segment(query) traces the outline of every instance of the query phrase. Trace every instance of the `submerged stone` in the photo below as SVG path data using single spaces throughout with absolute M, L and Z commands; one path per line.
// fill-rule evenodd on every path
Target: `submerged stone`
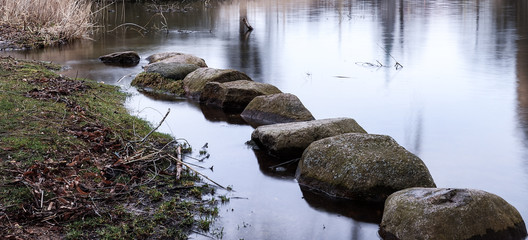
M 380 235 L 385 239 L 433 239 L 437 240 L 460 239 L 505 239 L 514 240 L 525 239 L 527 232 L 524 221 L 519 213 L 514 207 L 498 196 L 481 190 L 469 189 L 434 188 L 411 188 L 396 192 L 389 196 L 386 202 L 380 229 Z
M 289 93 L 280 93 L 276 94 L 255 97 L 247 106 L 241 114 L 242 118 L 254 126 L 281 123 L 305 121 L 309 121 L 315 119 L 311 113 L 302 103 L 297 96 Z
M 305 150 L 299 163 L 296 176 L 299 184 L 336 197 L 365 201 L 382 202 L 391 194 L 400 190 L 412 187 L 432 187 L 436 186 L 427 168 L 422 160 L 398 144 L 395 140 L 388 136 L 359 133 L 347 133 L 340 135 L 322 139 L 314 142 Z
M 251 136 L 253 141 L 269 154 L 284 159 L 299 158 L 307 147 L 313 142 L 321 139 L 346 133 L 367 133 L 354 119 L 348 118 L 335 118 L 300 122 L 296 122 L 276 124 L 260 126 L 254 130 Z
M 206 84 L 200 97 L 200 102 L 205 103 L 203 104 L 219 107 L 227 111 L 236 112 L 241 112 L 249 103 L 252 100 L 256 97 L 262 95 L 266 95 L 278 93 L 282 93 L 279 89 L 272 85 L 268 84 L 245 80 L 234 81 L 222 83 L 214 82 L 210 82 Z

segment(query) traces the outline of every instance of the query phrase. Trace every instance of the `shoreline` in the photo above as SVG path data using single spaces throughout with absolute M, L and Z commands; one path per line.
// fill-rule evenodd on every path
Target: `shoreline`
M 127 96 L 116 87 L 96 83 L 90 80 L 65 78 L 57 74 L 58 66 L 40 62 L 0 57 L 0 105 L 1 113 L 0 168 L 1 177 L 0 218 L 0 237 L 21 237 L 25 239 L 36 239 L 42 235 L 69 239 L 88 238 L 145 238 L 154 236 L 185 239 L 193 232 L 208 233 L 210 225 L 218 215 L 216 188 L 202 181 L 197 174 L 179 163 L 178 149 L 189 152 L 193 148 L 164 134 L 150 132 L 155 128 L 143 120 L 131 116 L 124 107 L 123 102 Z M 204 201 L 202 196 L 206 196 L 212 200 Z

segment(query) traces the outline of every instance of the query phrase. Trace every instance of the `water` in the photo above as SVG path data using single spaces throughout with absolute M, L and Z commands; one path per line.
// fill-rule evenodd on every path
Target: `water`
M 160 100 L 140 94 L 129 84 L 134 75 L 142 71 L 143 59 L 139 66 L 128 68 L 105 66 L 97 60 L 98 56 L 116 51 L 135 50 L 144 58 L 153 53 L 175 51 L 189 53 L 204 58 L 210 67 L 235 69 L 245 72 L 256 81 L 273 84 L 283 91 L 297 95 L 317 119 L 337 117 L 352 117 L 370 133 L 390 135 L 405 148 L 419 156 L 427 165 L 438 187 L 477 188 L 499 195 L 519 210 L 524 219 L 528 218 L 528 4 L 524 1 L 447 1 L 381 1 L 325 0 L 249 1 L 245 3 L 232 2 L 191 5 L 189 11 L 163 14 L 168 19 L 169 34 L 151 33 L 143 35 L 132 29 L 125 32 L 119 30 L 96 37 L 95 41 L 79 42 L 66 47 L 25 52 L 5 52 L 1 54 L 25 58 L 49 60 L 69 67 L 64 74 L 92 79 L 118 85 L 133 95 L 126 104 L 132 112 L 156 124 L 170 107 L 171 113 L 160 130 L 186 139 L 197 149 L 207 142 L 211 157 L 200 164 L 214 167 L 214 172 L 204 171 L 209 177 L 236 190 L 228 195 L 230 202 L 221 206 L 221 216 L 213 228 L 227 239 L 376 239 L 380 213 L 368 206 L 331 202 L 302 191 L 293 177 L 294 165 L 277 172 L 269 169 L 274 163 L 245 146 L 253 128 L 187 100 Z M 116 11 L 106 13 L 110 30 L 125 21 L 144 25 L 151 19 L 161 28 L 161 18 L 144 10 L 144 5 L 130 3 L 111 7 Z M 239 16 L 246 14 L 255 30 L 248 34 L 240 33 Z M 395 63 L 404 67 L 396 70 Z M 207 238 L 195 234 L 193 238 Z

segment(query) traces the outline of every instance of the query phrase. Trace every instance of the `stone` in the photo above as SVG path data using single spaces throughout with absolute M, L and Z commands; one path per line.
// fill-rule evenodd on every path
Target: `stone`
M 150 64 L 144 67 L 145 72 L 150 73 L 157 73 L 166 78 L 177 80 L 181 80 L 185 78 L 188 74 L 194 71 L 199 68 L 197 65 L 177 62 L 165 62 L 162 61 Z
M 269 154 L 284 159 L 300 158 L 305 149 L 313 142 L 321 139 L 346 133 L 367 133 L 353 118 L 334 118 L 332 119 L 327 119 L 299 122 L 284 123 L 260 126 L 253 131 L 251 138 L 258 146 Z
M 140 57 L 138 53 L 133 51 L 126 51 L 124 52 L 117 52 L 109 54 L 102 56 L 99 57 L 99 60 L 106 64 L 125 65 L 129 65 L 131 66 L 136 65 L 140 62 Z
M 499 196 L 481 190 L 469 189 L 437 188 L 411 188 L 393 193 L 387 198 L 380 228 L 380 235 L 385 239 L 433 239 L 437 240 L 458 239 L 525 239 L 527 232 L 524 221 L 518 211 L 511 205 Z
M 182 81 L 176 81 L 172 79 L 165 78 L 158 73 L 149 73 L 143 72 L 138 74 L 131 83 L 131 85 L 136 87 L 144 92 L 155 94 L 159 94 L 171 96 L 178 96 L 176 97 L 184 96 L 185 92 L 184 93 Z
M 190 54 L 186 54 L 177 52 L 168 52 L 164 53 L 159 53 L 151 55 L 146 59 L 150 62 L 148 63 L 163 62 L 176 62 L 195 65 L 199 67 L 207 67 L 207 65 L 203 59 Z
M 331 196 L 355 200 L 375 202 L 382 202 L 391 194 L 400 190 L 413 187 L 436 187 L 427 167 L 422 160 L 401 146 L 389 136 L 358 133 L 348 133 L 323 139 L 314 142 L 305 150 L 299 163 L 296 178 L 300 184 Z
M 278 93 L 282 93 L 279 89 L 272 85 L 268 84 L 245 80 L 234 81 L 222 83 L 214 82 L 210 82 L 205 85 L 201 95 L 200 96 L 200 102 L 209 105 L 218 107 L 230 112 L 241 112 L 249 103 L 254 98 L 258 96 Z
M 221 83 L 240 80 L 251 80 L 251 78 L 244 73 L 240 72 L 236 70 L 227 69 L 203 68 L 199 68 L 187 75 L 183 80 L 184 86 L 187 96 L 193 99 L 199 100 L 201 94 L 206 84 L 210 82 L 216 82 Z
M 297 96 L 289 93 L 278 93 L 280 94 L 275 94 L 255 97 L 248 105 L 241 114 L 242 118 L 252 125 L 255 126 L 271 124 L 314 120 L 315 119 L 311 113 L 302 103 Z

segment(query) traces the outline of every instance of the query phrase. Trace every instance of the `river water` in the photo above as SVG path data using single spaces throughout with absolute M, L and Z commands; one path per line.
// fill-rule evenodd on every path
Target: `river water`
M 145 4 L 131 3 L 111 5 L 104 13 L 106 28 L 91 41 L 77 42 L 68 46 L 23 52 L 4 52 L 0 54 L 23 58 L 46 60 L 66 65 L 65 74 L 74 77 L 85 77 L 120 86 L 132 95 L 126 103 L 131 112 L 157 124 L 169 107 L 172 112 L 159 130 L 188 140 L 196 151 L 207 142 L 210 157 L 202 162 L 188 160 L 207 167 L 214 166 L 214 171 L 203 170 L 209 177 L 224 185 L 233 186 L 234 193 L 219 192 L 231 198 L 229 202 L 221 206 L 220 216 L 209 234 L 226 239 L 377 239 L 378 222 L 381 212 L 375 208 L 352 203 L 331 201 L 302 191 L 293 176 L 295 165 L 273 170 L 268 167 L 277 164 L 246 146 L 253 129 L 236 118 L 226 116 L 184 99 L 162 99 L 150 97 L 137 92 L 129 83 L 147 62 L 144 58 L 154 53 L 174 51 L 188 53 L 204 58 L 210 67 L 235 69 L 245 72 L 256 81 L 273 84 L 283 91 L 297 95 L 316 118 L 352 117 L 370 133 L 390 135 L 400 144 L 421 158 L 428 167 L 438 187 L 476 188 L 499 195 L 519 210 L 524 219 L 528 219 L 528 2 L 521 0 L 468 1 L 444 0 L 431 1 L 317 0 L 248 0 L 242 2 L 228 1 L 181 5 L 186 11 L 164 13 L 165 20 L 154 12 L 145 11 Z M 139 66 L 126 68 L 104 65 L 96 59 L 101 55 L 124 50 L 136 50 L 143 58 Z M 134 23 L 149 27 L 168 28 L 168 33 L 156 32 L 144 33 L 128 25 L 109 32 L 122 23 Z M 246 15 L 254 30 L 250 33 L 241 32 L 239 20 L 240 15 Z M 193 238 L 208 238 L 196 233 Z

